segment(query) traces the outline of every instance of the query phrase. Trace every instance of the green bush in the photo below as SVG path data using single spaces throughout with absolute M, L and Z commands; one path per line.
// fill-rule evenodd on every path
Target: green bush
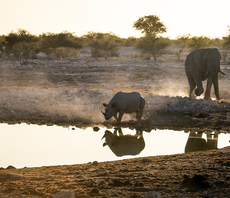
M 76 50 L 82 47 L 83 47 L 82 40 L 71 33 L 64 31 L 66 32 L 58 33 L 42 33 L 44 34 L 40 35 L 39 44 L 40 51 L 44 52 L 48 55 L 47 56 L 51 58 L 51 57 L 54 53 L 56 57 L 59 58 L 72 57 L 76 57 Z
M 180 61 L 182 52 L 183 52 L 186 46 L 191 35 L 190 34 L 186 34 L 188 35 L 178 36 L 174 42 L 176 46 L 180 47 L 179 48 L 178 52 L 175 53 L 178 59 L 178 61 Z
M 53 33 L 44 33 L 41 35 L 40 36 L 40 42 L 39 40 L 40 47 L 41 49 L 50 48 L 66 47 L 78 49 L 82 47 L 82 43 L 80 38 L 74 36 L 73 33 L 65 32 L 61 32 L 63 33 L 57 33 L 59 34 Z
M 10 49 L 16 44 L 24 42 L 28 43 L 32 43 L 38 41 L 38 37 L 35 36 L 31 34 L 26 30 L 22 29 L 19 29 L 18 32 L 12 32 L 5 36 L 5 40 L 7 48 Z
M 14 45 L 13 46 L 11 50 L 11 51 L 13 54 L 15 58 L 23 58 L 27 60 L 31 57 L 34 52 L 35 52 L 36 46 L 34 43 L 28 43 L 24 41 L 25 42 L 21 42 Z
M 157 60 L 157 56 L 158 56 L 164 53 L 164 49 L 168 46 L 170 45 L 170 40 L 166 38 L 160 37 L 146 36 L 139 38 L 136 48 L 142 51 L 142 53 L 151 55 L 153 56 L 155 61 Z
M 188 44 L 188 47 L 192 49 L 190 50 L 200 49 L 209 47 L 210 39 L 207 37 L 203 36 L 197 37 L 199 36 L 193 36 L 190 40 Z
M 96 58 L 101 57 L 105 57 L 106 60 L 109 57 L 117 57 L 119 56 L 118 49 L 119 49 L 118 46 L 120 46 L 121 42 L 120 38 L 115 35 L 111 33 L 102 33 L 92 32 L 88 32 L 88 34 L 84 36 L 87 42 L 87 44 L 91 49 L 91 56 Z

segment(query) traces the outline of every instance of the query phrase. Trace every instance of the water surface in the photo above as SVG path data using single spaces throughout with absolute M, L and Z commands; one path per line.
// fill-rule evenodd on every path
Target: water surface
M 191 133 L 185 133 L 184 131 L 162 130 L 153 130 L 149 132 L 142 131 L 143 136 L 139 135 L 135 136 L 138 131 L 125 128 L 125 129 L 118 130 L 116 135 L 114 135 L 114 129 L 101 128 L 97 133 L 91 128 L 81 129 L 74 127 L 65 128 L 58 126 L 42 126 L 22 124 L 10 125 L 4 124 L 0 124 L 0 166 L 5 168 L 10 165 L 18 168 L 27 167 L 32 167 L 56 165 L 66 165 L 84 163 L 96 161 L 100 162 L 139 157 L 174 154 L 184 153 L 189 136 L 190 138 L 190 145 L 194 149 L 194 140 L 196 141 L 195 145 L 206 142 L 207 138 L 207 134 L 204 133 L 200 135 L 191 136 Z M 214 143 L 214 147 L 221 148 L 229 146 L 230 134 L 220 133 L 222 134 L 217 134 L 218 140 L 215 135 Z M 210 137 L 214 138 L 213 132 Z

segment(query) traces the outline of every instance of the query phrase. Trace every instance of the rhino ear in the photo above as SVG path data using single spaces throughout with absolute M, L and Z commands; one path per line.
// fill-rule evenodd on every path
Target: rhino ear
M 107 104 L 103 103 L 103 106 L 106 107 L 107 107 Z

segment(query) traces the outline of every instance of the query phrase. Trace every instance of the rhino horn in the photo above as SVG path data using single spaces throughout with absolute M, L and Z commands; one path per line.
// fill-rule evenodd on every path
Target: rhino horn
M 105 139 L 105 134 L 101 139 L 101 141 L 104 137 Z
M 105 116 L 105 113 L 102 111 L 101 111 L 104 116 Z

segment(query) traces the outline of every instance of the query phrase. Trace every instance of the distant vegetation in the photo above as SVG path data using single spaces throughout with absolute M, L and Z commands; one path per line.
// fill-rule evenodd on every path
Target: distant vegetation
M 119 37 L 112 33 L 103 33 L 91 32 L 87 32 L 89 33 L 83 36 L 83 37 L 85 40 L 85 45 L 91 48 L 91 56 L 96 58 L 101 57 L 105 57 L 106 60 L 109 57 L 117 57 L 119 56 L 118 51 L 119 48 L 117 47 L 121 46 L 122 41 Z
M 142 51 L 143 53 L 152 55 L 153 56 L 155 61 L 157 60 L 157 55 L 160 55 L 166 47 L 170 45 L 170 40 L 166 38 L 164 38 L 160 36 L 159 35 L 165 32 L 166 32 L 166 28 L 162 22 L 160 20 L 158 16 L 154 15 L 151 15 L 147 16 L 141 17 L 134 23 L 133 27 L 141 31 L 141 32 L 144 36 L 139 39 L 137 43 L 136 48 Z
M 165 25 L 161 22 L 159 17 L 155 15 L 151 15 L 147 16 L 141 17 L 136 21 L 134 22 L 133 26 L 136 30 L 140 30 L 144 37 L 138 38 L 133 37 L 125 38 L 121 38 L 113 33 L 89 32 L 85 35 L 78 37 L 73 33 L 65 31 L 60 33 L 43 33 L 40 35 L 32 35 L 28 30 L 20 29 L 16 32 L 12 32 L 6 35 L 0 35 L 0 58 L 3 57 L 18 58 L 27 60 L 30 58 L 35 58 L 39 52 L 43 52 L 50 58 L 66 58 L 68 57 L 77 58 L 79 49 L 86 47 L 90 48 L 91 56 L 96 58 L 103 57 L 106 59 L 110 57 L 118 57 L 119 55 L 118 50 L 122 47 L 133 47 L 142 52 L 142 57 L 148 58 L 152 57 L 156 61 L 158 57 L 165 53 L 168 53 L 168 47 L 172 46 L 176 46 L 178 51 L 174 52 L 178 59 L 178 62 L 181 58 L 181 55 L 185 49 L 190 51 L 197 49 L 211 47 L 218 47 L 221 51 L 223 60 L 227 62 L 228 54 L 230 47 L 230 26 L 228 26 L 228 32 L 225 37 L 212 39 L 205 36 L 191 36 L 190 34 L 179 36 L 175 39 L 166 38 L 160 35 L 167 31 Z

